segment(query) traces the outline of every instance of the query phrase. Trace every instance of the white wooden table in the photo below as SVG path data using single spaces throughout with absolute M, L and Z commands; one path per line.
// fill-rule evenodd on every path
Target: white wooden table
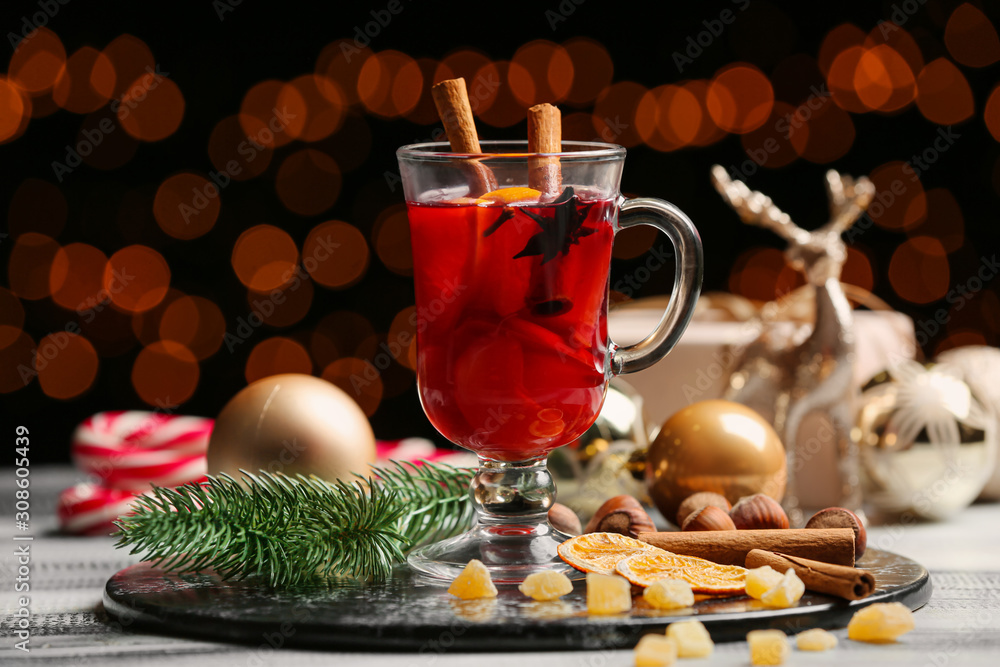
M 349 665 L 409 667 L 446 667 L 452 665 L 494 665 L 600 667 L 633 665 L 631 651 L 609 651 L 484 654 L 443 653 L 373 654 L 275 650 L 265 643 L 258 647 L 205 642 L 133 632 L 108 620 L 101 603 L 104 582 L 115 572 L 137 561 L 113 547 L 113 538 L 75 538 L 58 535 L 53 510 L 58 492 L 81 477 L 67 467 L 32 468 L 32 525 L 30 654 L 14 649 L 13 616 L 17 604 L 14 530 L 14 477 L 10 468 L 0 468 L 0 539 L 7 545 L 0 550 L 0 665 L 26 663 L 47 665 L 102 665 L 246 667 L 261 665 Z M 893 645 L 870 645 L 849 641 L 844 630 L 835 631 L 840 641 L 837 651 L 819 654 L 793 652 L 786 665 L 911 665 L 933 667 L 1000 664 L 1000 504 L 975 505 L 948 522 L 900 526 L 878 526 L 870 529 L 869 545 L 903 554 L 927 566 L 931 573 L 935 592 L 929 604 L 915 614 L 916 629 Z M 703 665 L 749 665 L 748 652 L 745 642 L 720 643 L 709 660 L 678 662 Z

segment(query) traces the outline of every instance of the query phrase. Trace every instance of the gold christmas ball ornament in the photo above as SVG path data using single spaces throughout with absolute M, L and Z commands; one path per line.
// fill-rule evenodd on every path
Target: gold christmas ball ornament
M 225 473 L 236 479 L 241 479 L 240 469 L 255 473 L 259 470 L 275 473 L 313 475 L 329 481 L 352 478 L 352 473 L 366 474 L 376 459 L 375 437 L 365 414 L 351 397 L 335 385 L 317 377 L 301 374 L 282 374 L 261 379 L 244 388 L 229 401 L 217 417 L 208 446 L 207 463 L 209 474 Z
M 993 472 L 997 455 L 996 423 L 988 411 L 978 402 L 967 384 L 960 379 L 958 370 L 946 363 L 926 367 L 914 361 L 904 361 L 868 383 L 860 398 L 860 407 L 853 435 L 858 444 L 861 457 L 865 500 L 878 509 L 891 514 L 911 513 L 927 519 L 944 519 L 966 507 L 979 495 Z
M 705 491 L 718 493 L 734 504 L 742 497 L 762 492 L 780 502 L 784 494 L 786 482 L 785 450 L 773 427 L 755 411 L 741 404 L 723 400 L 707 400 L 695 403 L 679 411 L 666 420 L 648 451 L 645 475 L 646 485 L 652 499 L 662 514 L 669 518 L 675 517 L 681 503 L 692 494 Z

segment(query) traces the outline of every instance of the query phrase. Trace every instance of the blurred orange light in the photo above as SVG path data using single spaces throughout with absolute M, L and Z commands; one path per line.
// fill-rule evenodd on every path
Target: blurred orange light
M 185 100 L 177 84 L 171 80 L 159 75 L 148 73 L 133 81 L 122 98 L 118 110 L 119 121 L 127 133 L 137 139 L 148 142 L 155 142 L 164 139 L 174 133 L 180 125 L 185 111 Z
M 375 413 L 382 399 L 384 389 L 381 375 L 370 362 L 358 358 L 348 357 L 333 362 L 322 371 L 322 378 L 338 386 L 354 399 L 369 418 Z
M 471 106 L 478 117 L 487 124 L 496 127 L 509 127 L 525 119 L 524 108 L 514 96 L 510 83 L 512 78 L 523 81 L 531 76 L 520 66 L 503 60 L 486 65 L 478 71 L 474 79 L 467 82 Z
M 241 234 L 234 245 L 231 261 L 238 278 L 247 287 L 256 291 L 265 292 L 279 288 L 287 283 L 293 278 L 299 258 L 298 249 L 288 233 L 274 226 L 263 224 L 252 227 Z
M 911 72 L 915 74 L 921 70 L 925 63 L 920 47 L 910 33 L 903 28 L 893 23 L 880 23 L 871 29 L 863 44 L 866 49 L 871 49 L 880 45 L 885 45 L 891 48 L 899 54 L 907 64 Z
M 696 96 L 688 89 L 673 85 L 664 85 L 646 92 L 641 99 L 637 108 L 635 119 L 637 131 L 646 143 L 657 150 L 669 151 L 691 144 L 698 135 L 703 121 L 702 108 Z
M 269 292 L 257 292 L 253 290 L 248 290 L 247 297 L 247 303 L 252 313 L 256 313 L 264 323 L 274 327 L 288 327 L 301 321 L 308 313 L 313 301 L 314 289 L 312 281 L 307 279 L 294 280 L 288 285 Z
M 776 100 L 769 119 L 755 130 L 741 135 L 741 143 L 747 156 L 760 166 L 772 169 L 782 167 L 796 160 L 800 156 L 796 146 L 801 146 L 803 153 L 808 145 L 809 123 L 796 115 L 798 109 L 787 103 Z
M 223 340 L 226 325 L 222 312 L 214 302 L 199 296 L 182 296 L 171 302 L 165 309 L 159 322 L 158 332 L 161 339 L 182 344 L 199 360 L 204 360 L 217 352 Z
M 302 106 L 301 111 L 306 116 L 302 124 L 289 125 L 287 131 L 294 137 L 303 141 L 313 142 L 324 139 L 338 130 L 343 121 L 346 103 L 338 85 L 334 82 L 316 75 L 301 75 L 285 85 L 279 94 L 277 104 L 279 109 L 286 110 L 301 102 Z
M 7 232 L 13 237 L 29 231 L 44 234 L 55 239 L 62 232 L 68 216 L 68 206 L 61 189 L 52 183 L 38 179 L 28 178 L 20 183 L 11 198 L 7 216 Z
M 338 358 L 351 356 L 368 357 L 375 355 L 377 345 L 374 327 L 368 319 L 359 313 L 351 311 L 336 311 L 327 315 L 321 319 L 310 338 L 310 351 L 318 366 L 324 368 Z
M 525 108 L 544 102 L 554 104 L 563 100 L 570 91 L 574 78 L 574 67 L 572 59 L 565 48 L 547 40 L 534 40 L 519 47 L 510 61 L 519 66 L 528 77 L 519 79 L 516 76 L 510 81 L 514 95 Z M 519 80 L 519 85 L 515 85 L 515 80 Z M 519 70 L 511 69 L 512 74 Z
M 439 63 L 431 58 L 419 58 L 411 64 L 404 67 L 400 72 L 399 78 L 403 80 L 409 80 L 411 76 L 415 77 L 416 72 L 420 73 L 421 88 L 418 92 L 419 96 L 417 103 L 410 109 L 402 114 L 410 121 L 422 125 L 430 125 L 439 121 L 437 110 L 430 92 Z M 401 105 L 401 100 L 394 100 L 397 106 Z
M 0 324 L 0 393 L 11 393 L 24 387 L 32 381 L 35 376 L 33 362 L 35 347 L 34 343 L 30 336 L 18 328 L 4 324 Z
M 317 59 L 315 73 L 321 77 L 319 90 L 322 94 L 331 96 L 331 102 L 335 102 L 340 96 L 344 96 L 349 104 L 359 103 L 357 85 L 360 72 L 366 62 L 373 54 L 370 48 L 358 46 L 353 39 L 338 39 L 324 47 Z M 331 81 L 337 84 L 338 89 L 336 93 L 323 86 L 324 81 Z
M 288 156 L 279 167 L 276 179 L 277 194 L 287 209 L 302 216 L 316 215 L 330 208 L 336 201 L 339 195 L 342 181 L 340 169 L 334 159 L 325 153 L 314 149 L 304 149 Z
M 4 143 L 22 134 L 30 116 L 30 103 L 22 94 L 19 88 L 4 77 L 0 76 L 0 143 Z
M 862 46 L 867 38 L 864 31 L 849 22 L 837 26 L 828 32 L 820 46 L 817 59 L 817 63 L 822 73 L 828 77 L 835 60 L 851 47 Z M 895 28 L 895 24 L 887 24 Z
M 707 98 L 709 87 L 709 82 L 704 80 L 693 80 L 684 84 L 683 88 L 692 94 L 698 100 L 700 108 L 700 121 L 698 133 L 691 141 L 692 146 L 708 146 L 722 139 L 727 135 L 714 121 L 708 112 L 707 103 Z
M 471 49 L 459 49 L 448 54 L 438 65 L 434 74 L 432 84 L 448 79 L 461 77 L 465 79 L 467 88 L 471 88 L 476 82 L 476 75 L 492 62 L 490 58 L 480 51 Z M 478 112 L 486 109 L 490 104 L 482 104 L 480 99 L 479 109 L 470 94 L 470 102 L 474 106 L 473 110 Z M 495 97 L 496 86 L 490 86 Z
M 303 245 L 303 265 L 315 281 L 327 287 L 342 289 L 355 284 L 362 278 L 369 264 L 369 249 L 364 236 L 358 228 L 346 222 L 333 220 L 319 224 L 310 231 Z
M 819 98 L 821 105 L 816 108 L 805 105 L 798 107 L 789 124 L 789 131 L 792 144 L 801 157 L 814 163 L 825 164 L 840 158 L 848 152 L 856 136 L 854 125 L 849 114 L 837 105 L 832 103 L 826 98 Z M 804 128 L 808 128 L 808 132 L 800 131 Z
M 967 2 L 957 7 L 950 16 L 945 28 L 944 41 L 949 53 L 957 62 L 970 67 L 986 67 L 1000 60 L 1000 38 L 995 27 L 981 10 Z
M 912 201 L 907 210 L 907 229 L 913 229 L 913 234 L 931 237 L 939 241 L 948 253 L 953 253 L 962 248 L 965 241 L 965 224 L 961 208 L 951 191 L 945 188 L 933 188 Z
M 111 96 L 118 99 L 127 94 L 136 81 L 147 75 L 158 75 L 157 65 L 151 51 L 144 41 L 130 34 L 122 34 L 106 46 L 102 53 L 111 63 L 116 76 Z
M 914 99 L 916 82 L 914 75 L 909 66 L 902 56 L 890 47 L 882 45 L 865 50 L 858 63 L 854 75 L 854 87 L 861 102 L 871 109 L 887 112 L 895 111 L 910 103 Z
M 304 97 L 297 88 L 274 79 L 263 81 L 253 86 L 243 98 L 238 118 L 245 133 L 256 144 L 271 148 L 277 148 L 290 143 L 293 139 L 302 135 L 306 124 L 308 111 Z
M 159 226 L 170 236 L 183 240 L 194 239 L 208 232 L 213 226 L 218 218 L 221 206 L 219 188 L 200 175 L 187 172 L 183 172 L 169 177 L 162 182 L 158 188 L 154 199 L 153 212 Z
M 245 376 L 248 383 L 270 376 L 287 373 L 312 374 L 312 363 L 306 350 L 301 344 L 294 340 L 284 337 L 274 337 L 260 342 L 253 348 L 246 363 Z
M 991 91 L 985 106 L 983 117 L 988 130 L 995 140 L 1000 141 L 1000 84 Z
M 871 261 L 866 253 L 853 246 L 847 246 L 847 257 L 841 273 L 841 278 L 842 282 L 852 284 L 860 287 L 870 292 L 874 287 L 874 271 Z
M 414 59 L 400 51 L 386 50 L 375 54 L 366 60 L 359 73 L 357 84 L 358 97 L 368 111 L 384 118 L 393 118 L 409 111 L 418 103 L 423 82 L 422 74 Z
M 11 58 L 8 70 L 8 77 L 22 89 L 34 96 L 42 94 L 53 87 L 66 61 L 66 51 L 59 37 L 46 27 L 39 27 L 31 38 L 23 40 L 19 43 Z
M 249 137 L 238 116 L 229 116 L 218 122 L 209 136 L 208 149 L 209 158 L 217 170 L 228 177 L 238 181 L 249 180 L 263 173 L 269 165 L 273 155 L 272 149 Z M 254 124 L 253 120 L 248 120 L 246 124 Z
M 596 100 L 592 117 L 593 126 L 600 141 L 618 144 L 628 147 L 636 146 L 642 142 L 642 137 L 636 125 L 636 112 L 642 99 L 647 92 L 646 88 L 638 83 L 630 81 L 621 81 L 613 84 L 601 92 Z
M 867 51 L 864 47 L 857 45 L 849 47 L 837 54 L 831 63 L 827 72 L 827 83 L 834 101 L 843 109 L 855 113 L 863 113 L 869 111 L 869 107 L 859 98 L 855 85 L 855 78 L 859 63 Z
M 917 174 L 910 165 L 899 161 L 892 161 L 876 167 L 870 175 L 877 194 L 865 214 L 881 227 L 894 230 L 902 230 L 913 224 L 907 218 L 916 210 L 911 208 L 918 201 L 920 206 L 924 205 L 924 190 Z
M 96 377 L 99 363 L 97 353 L 92 344 L 85 337 L 65 332 L 60 332 L 43 337 L 39 342 L 35 363 L 41 388 L 47 397 L 64 400 L 78 396 L 89 389 Z
M 950 285 L 950 272 L 945 247 L 936 239 L 925 236 L 918 236 L 902 242 L 891 255 L 888 272 L 890 282 L 895 292 L 905 300 L 918 304 L 930 303 L 944 297 Z
M 166 311 L 172 303 L 185 296 L 183 292 L 171 287 L 159 304 L 148 310 L 140 312 L 131 313 L 130 323 L 131 332 L 137 341 L 145 345 L 149 345 L 161 339 L 160 332 L 160 324 Z M 111 312 L 118 312 L 112 309 Z
M 769 301 L 790 290 L 790 283 L 797 280 L 793 273 L 782 276 L 787 267 L 784 253 L 774 248 L 753 248 L 741 254 L 734 263 L 729 280 L 730 291 L 748 298 L 761 301 Z M 783 289 L 779 290 L 779 280 L 783 285 Z
M 574 74 L 570 88 L 566 94 L 566 103 L 577 106 L 590 105 L 602 91 L 611 84 L 614 70 L 613 62 L 606 48 L 598 41 L 584 37 L 576 37 L 562 44 L 572 64 Z
M 406 276 L 412 275 L 412 252 L 407 214 L 404 205 L 397 205 L 389 208 L 382 212 L 377 219 L 372 231 L 373 244 L 380 259 L 392 272 Z
M 53 100 L 61 107 L 71 112 L 80 114 L 92 112 L 103 106 L 110 98 L 115 90 L 116 74 L 112 62 L 106 55 L 89 46 L 84 46 L 70 56 L 60 71 L 53 88 Z
M 85 310 L 96 306 L 107 297 L 101 293 L 103 288 L 103 276 L 107 260 L 106 255 L 98 248 L 82 243 L 72 243 L 58 249 L 50 267 L 49 284 L 53 301 L 62 307 L 74 311 Z
M 767 119 L 771 112 L 774 101 L 773 87 L 765 75 L 756 66 L 737 64 L 724 69 L 713 78 L 707 94 L 707 104 L 709 113 L 716 124 L 727 132 L 742 134 L 760 127 Z
M 142 245 L 130 245 L 116 252 L 111 256 L 105 267 L 103 277 L 103 287 L 114 304 L 123 309 L 132 312 L 141 312 L 154 307 L 162 301 L 167 293 L 171 277 L 171 271 L 162 255 L 152 248 Z
M 58 243 L 48 236 L 34 232 L 26 232 L 17 237 L 10 252 L 8 267 L 8 283 L 12 292 L 21 299 L 34 300 L 45 298 L 50 295 L 49 275 L 51 266 L 60 247 Z
M 200 377 L 200 369 L 194 354 L 183 345 L 175 341 L 165 340 L 155 342 L 143 348 L 139 353 L 133 365 L 131 379 L 134 388 L 140 398 L 149 405 L 164 408 L 172 408 L 187 401 L 194 393 Z
M 917 81 L 917 105 L 924 117 L 932 122 L 942 125 L 950 125 L 969 119 L 974 114 L 974 103 L 971 88 L 968 82 L 955 65 L 945 58 L 939 58 L 926 65 L 919 75 Z
M 396 357 L 397 362 L 412 370 L 416 370 L 415 364 L 410 361 L 415 360 L 416 332 L 419 323 L 416 314 L 416 306 L 410 306 L 400 311 L 393 319 L 388 334 L 388 347 L 393 350 L 393 344 L 398 345 L 401 351 Z

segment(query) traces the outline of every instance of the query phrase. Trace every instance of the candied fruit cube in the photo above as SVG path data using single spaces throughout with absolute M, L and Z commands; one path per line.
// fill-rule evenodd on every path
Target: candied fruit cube
M 796 644 L 798 649 L 804 651 L 824 651 L 836 647 L 837 643 L 837 639 L 835 635 L 821 628 L 814 628 L 803 632 L 796 635 Z
M 782 665 L 790 653 L 790 645 L 783 631 L 775 629 L 752 630 L 746 635 L 750 651 L 751 665 Z
M 782 574 L 769 566 L 763 566 L 756 568 L 747 570 L 745 579 L 746 591 L 747 595 L 758 600 L 768 591 L 775 587 L 782 580 Z
M 542 571 L 529 574 L 520 585 L 519 590 L 525 595 L 537 601 L 544 601 L 555 600 L 573 591 L 573 584 L 564 573 L 555 571 Z
M 672 610 L 692 606 L 694 602 L 694 596 L 691 585 L 687 581 L 665 578 L 656 581 L 644 590 L 643 597 L 652 607 L 662 610 Z
M 693 620 L 673 623 L 667 627 L 666 635 L 674 640 L 677 644 L 679 657 L 685 658 L 694 657 L 706 657 L 712 654 L 714 648 L 714 644 L 706 628 L 700 621 Z
M 634 649 L 635 667 L 666 667 L 674 664 L 678 656 L 677 645 L 674 640 L 663 635 L 647 634 L 642 637 Z
M 789 569 L 785 573 L 779 583 L 773 588 L 762 595 L 761 601 L 768 606 L 780 608 L 786 608 L 795 605 L 801 598 L 805 591 L 805 586 L 793 569 Z
M 889 642 L 910 631 L 914 628 L 914 622 L 911 610 L 898 601 L 890 603 L 874 603 L 855 612 L 848 625 L 848 637 L 853 640 L 875 642 Z
M 471 599 L 496 597 L 498 592 L 492 581 L 488 570 L 482 562 L 473 558 L 448 588 L 448 592 L 457 597 L 466 600 Z
M 629 611 L 631 607 L 631 585 L 625 578 L 615 575 L 607 575 L 591 572 L 586 575 L 587 601 L 588 612 L 592 614 L 615 614 Z

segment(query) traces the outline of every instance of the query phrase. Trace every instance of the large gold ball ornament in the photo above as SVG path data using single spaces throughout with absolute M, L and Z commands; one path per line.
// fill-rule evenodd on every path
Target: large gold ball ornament
M 703 491 L 719 493 L 734 503 L 744 496 L 762 492 L 780 502 L 784 494 L 786 483 L 786 467 L 785 450 L 773 427 L 755 411 L 741 404 L 723 400 L 708 400 L 695 403 L 679 411 L 666 420 L 648 451 L 645 478 L 651 498 L 664 516 L 672 520 L 681 502 L 690 495 Z
M 244 388 L 230 400 L 217 417 L 208 446 L 207 463 L 209 474 L 227 473 L 236 479 L 241 479 L 240 469 L 255 473 L 260 469 L 272 473 L 315 475 L 326 480 L 351 479 L 351 473 L 366 474 L 376 458 L 375 437 L 364 412 L 350 396 L 335 385 L 317 377 L 301 374 L 282 374 L 261 379 Z

